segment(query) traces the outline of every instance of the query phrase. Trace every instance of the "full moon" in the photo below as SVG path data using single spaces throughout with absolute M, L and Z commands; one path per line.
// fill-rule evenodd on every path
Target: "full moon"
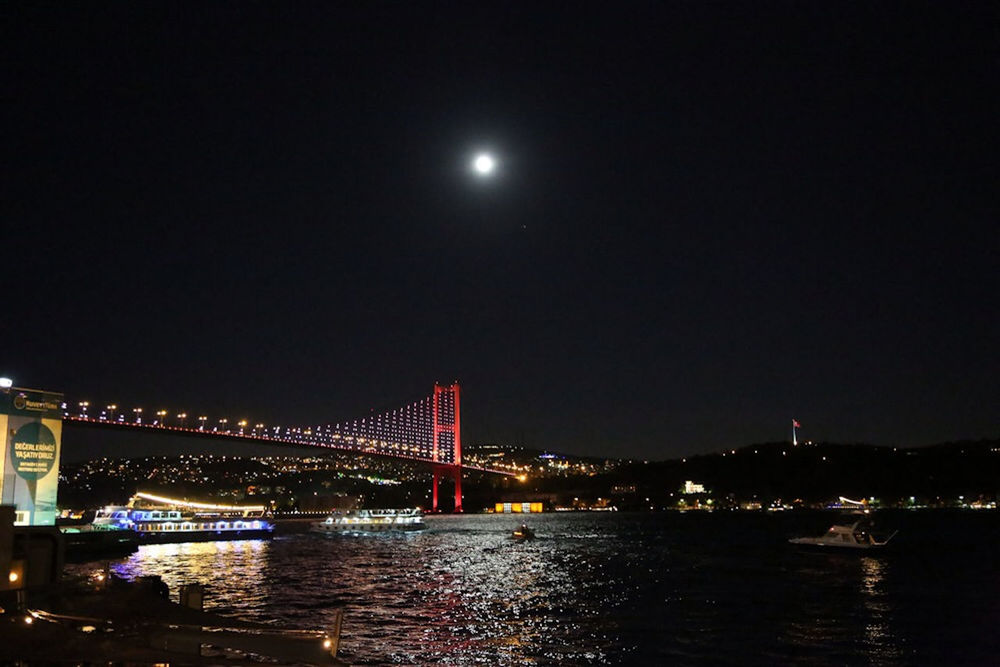
M 481 175 L 489 175 L 495 168 L 496 164 L 494 159 L 491 155 L 483 153 L 476 156 L 473 162 L 473 167 L 476 172 Z

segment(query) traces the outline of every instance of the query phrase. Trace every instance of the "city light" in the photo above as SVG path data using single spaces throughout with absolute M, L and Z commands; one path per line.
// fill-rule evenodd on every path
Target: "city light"
M 0 389 L 10 389 L 13 385 L 13 379 L 6 377 L 0 377 Z

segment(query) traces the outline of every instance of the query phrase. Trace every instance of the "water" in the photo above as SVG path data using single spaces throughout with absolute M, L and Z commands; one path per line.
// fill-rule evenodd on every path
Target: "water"
M 1000 513 L 930 511 L 881 515 L 882 526 L 899 529 L 894 552 L 881 556 L 802 554 L 786 543 L 788 536 L 821 533 L 836 516 L 824 513 L 548 514 L 528 518 L 538 538 L 518 544 L 507 537 L 519 520 L 509 515 L 436 516 L 428 518 L 429 530 L 418 534 L 363 536 L 283 535 L 270 542 L 250 541 L 147 546 L 112 568 L 123 577 L 160 574 L 174 592 L 183 583 L 198 581 L 208 586 L 207 608 L 223 614 L 313 628 L 328 626 L 337 607 L 346 610 L 340 656 L 355 664 L 419 663 L 478 664 L 787 664 L 828 665 L 995 664 L 1000 647 L 1000 572 L 998 552 Z

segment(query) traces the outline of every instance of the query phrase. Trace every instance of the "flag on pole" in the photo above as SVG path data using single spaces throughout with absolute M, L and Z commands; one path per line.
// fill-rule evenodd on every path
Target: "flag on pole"
M 793 428 L 800 428 L 801 426 L 799 422 L 793 419 L 792 421 L 793 423 Z

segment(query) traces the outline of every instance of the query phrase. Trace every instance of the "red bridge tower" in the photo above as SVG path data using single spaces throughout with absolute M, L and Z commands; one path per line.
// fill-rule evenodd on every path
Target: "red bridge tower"
M 433 468 L 433 511 L 438 511 L 438 494 L 439 480 L 443 474 L 454 476 L 455 494 L 454 512 L 462 512 L 461 473 L 460 401 L 460 385 L 456 382 L 447 387 L 435 384 L 433 403 L 433 448 L 432 452 Z M 450 451 L 451 461 L 446 460 Z

